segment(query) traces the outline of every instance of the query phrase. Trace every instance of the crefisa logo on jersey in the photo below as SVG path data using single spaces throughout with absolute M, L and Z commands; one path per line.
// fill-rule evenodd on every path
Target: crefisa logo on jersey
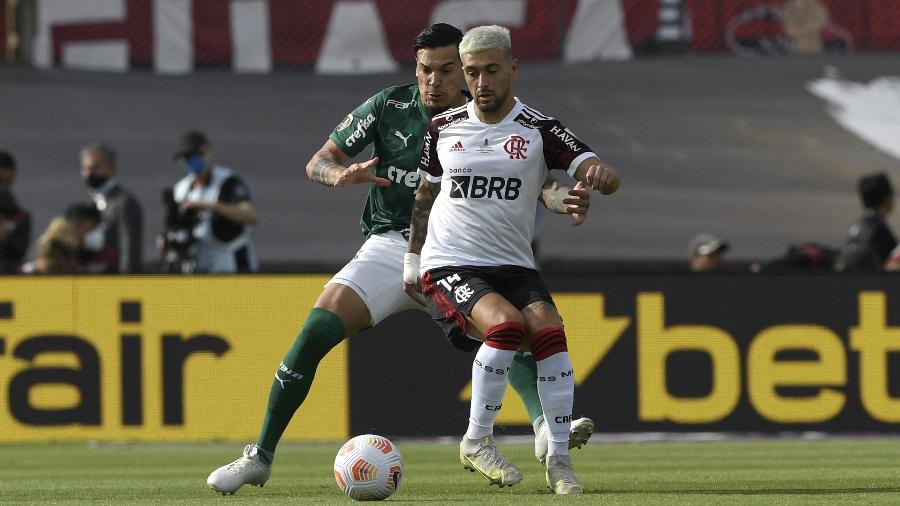
M 351 148 L 356 141 L 364 136 L 366 131 L 375 121 L 374 115 L 370 113 L 366 117 L 359 120 L 355 129 L 352 134 L 345 141 L 345 145 Z
M 509 155 L 509 159 L 521 159 L 523 160 L 527 158 L 526 152 L 529 141 L 518 135 L 511 135 L 504 145 L 504 149 Z
M 463 198 L 479 199 L 483 198 L 503 200 L 514 200 L 519 197 L 522 184 L 521 179 L 513 177 L 508 178 L 493 176 L 489 178 L 484 176 L 450 176 L 451 187 L 449 197 L 458 199 Z

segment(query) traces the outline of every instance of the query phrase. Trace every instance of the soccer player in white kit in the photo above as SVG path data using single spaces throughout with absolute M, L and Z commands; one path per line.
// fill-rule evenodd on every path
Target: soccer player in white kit
M 410 240 L 404 268 L 404 288 L 416 301 L 424 302 L 416 290 L 420 275 L 424 299 L 435 321 L 449 334 L 461 331 L 484 338 L 474 361 L 469 425 L 460 445 L 460 460 L 466 468 L 480 473 L 493 484 L 508 486 L 521 481 L 522 473 L 494 446 L 493 426 L 508 384 L 507 373 L 519 346 L 528 346 L 538 365 L 537 388 L 550 434 L 546 471 L 547 486 L 557 494 L 579 494 L 583 492 L 574 475 L 568 453 L 569 425 L 572 418 L 574 374 L 561 318 L 535 266 L 531 244 L 534 228 L 534 204 L 548 170 L 564 170 L 581 182 L 607 196 L 619 188 L 618 172 L 603 162 L 588 147 L 558 121 L 532 109 L 513 96 L 511 83 L 517 72 L 518 62 L 512 57 L 509 30 L 499 26 L 483 26 L 466 32 L 459 49 L 465 76 L 473 101 L 433 117 L 426 134 L 419 169 L 423 176 L 412 211 Z
M 232 494 L 245 484 L 262 486 L 269 478 L 277 445 L 297 409 L 302 405 L 310 389 L 321 359 L 339 342 L 401 311 L 420 307 L 403 293 L 399 284 L 415 189 L 419 182 L 417 169 L 425 130 L 434 115 L 465 103 L 468 98 L 462 93 L 463 78 L 457 46 L 463 36 L 460 29 L 438 22 L 422 31 L 414 42 L 417 83 L 390 87 L 376 94 L 351 112 L 335 129 L 307 166 L 307 174 L 311 180 L 330 187 L 342 187 L 363 184 L 370 185 L 369 194 L 361 223 L 367 239 L 357 254 L 326 286 L 311 310 L 300 332 L 276 370 L 258 441 L 245 447 L 243 456 L 213 471 L 207 479 L 208 486 L 221 493 Z M 574 225 L 582 222 L 588 209 L 589 196 L 583 188 L 570 189 L 548 179 L 542 198 L 544 205 L 553 212 L 573 214 Z M 529 384 L 528 377 L 536 374 L 532 357 L 521 354 L 511 372 L 514 388 L 524 386 L 519 394 L 529 413 L 542 411 L 534 383 Z M 543 465 L 547 452 L 548 431 L 541 414 L 531 418 L 535 431 L 535 456 Z M 587 417 L 571 422 L 571 446 L 580 448 L 591 435 L 595 424 Z M 471 352 L 480 344 L 461 333 L 450 338 L 455 347 Z M 374 147 L 372 160 L 348 165 L 349 160 L 370 145 Z M 529 211 L 533 216 L 535 202 Z

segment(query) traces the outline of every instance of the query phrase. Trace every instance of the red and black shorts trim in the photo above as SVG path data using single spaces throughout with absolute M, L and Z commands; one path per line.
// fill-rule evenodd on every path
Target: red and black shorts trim
M 423 275 L 423 290 L 427 306 L 435 322 L 440 326 L 448 340 L 457 348 L 469 352 L 476 350 L 482 342 L 468 335 L 466 317 L 470 316 L 473 308 L 480 298 L 488 293 L 498 293 L 520 310 L 536 301 L 545 301 L 553 305 L 553 299 L 536 270 L 515 266 L 481 267 L 473 266 L 433 268 Z

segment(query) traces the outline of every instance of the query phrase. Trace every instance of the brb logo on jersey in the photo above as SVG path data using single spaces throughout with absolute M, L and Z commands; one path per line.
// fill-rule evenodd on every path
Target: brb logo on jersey
M 504 149 L 509 155 L 509 159 L 521 159 L 523 160 L 527 158 L 526 151 L 526 147 L 529 141 L 518 135 L 511 135 L 504 145 Z
M 522 184 L 521 180 L 513 177 L 507 178 L 493 176 L 489 178 L 484 176 L 451 176 L 450 181 L 451 185 L 450 198 L 472 198 L 470 199 L 492 198 L 500 200 L 514 200 L 519 197 Z

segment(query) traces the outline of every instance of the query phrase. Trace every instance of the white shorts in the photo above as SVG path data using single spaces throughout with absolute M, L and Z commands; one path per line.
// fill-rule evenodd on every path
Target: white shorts
M 362 246 L 353 259 L 340 270 L 327 284 L 335 283 L 347 286 L 360 296 L 367 307 L 371 317 L 370 325 L 374 326 L 391 315 L 410 309 L 428 310 L 418 304 L 403 291 L 403 258 L 407 248 L 407 241 L 398 231 L 390 231 L 385 233 L 371 236 Z

